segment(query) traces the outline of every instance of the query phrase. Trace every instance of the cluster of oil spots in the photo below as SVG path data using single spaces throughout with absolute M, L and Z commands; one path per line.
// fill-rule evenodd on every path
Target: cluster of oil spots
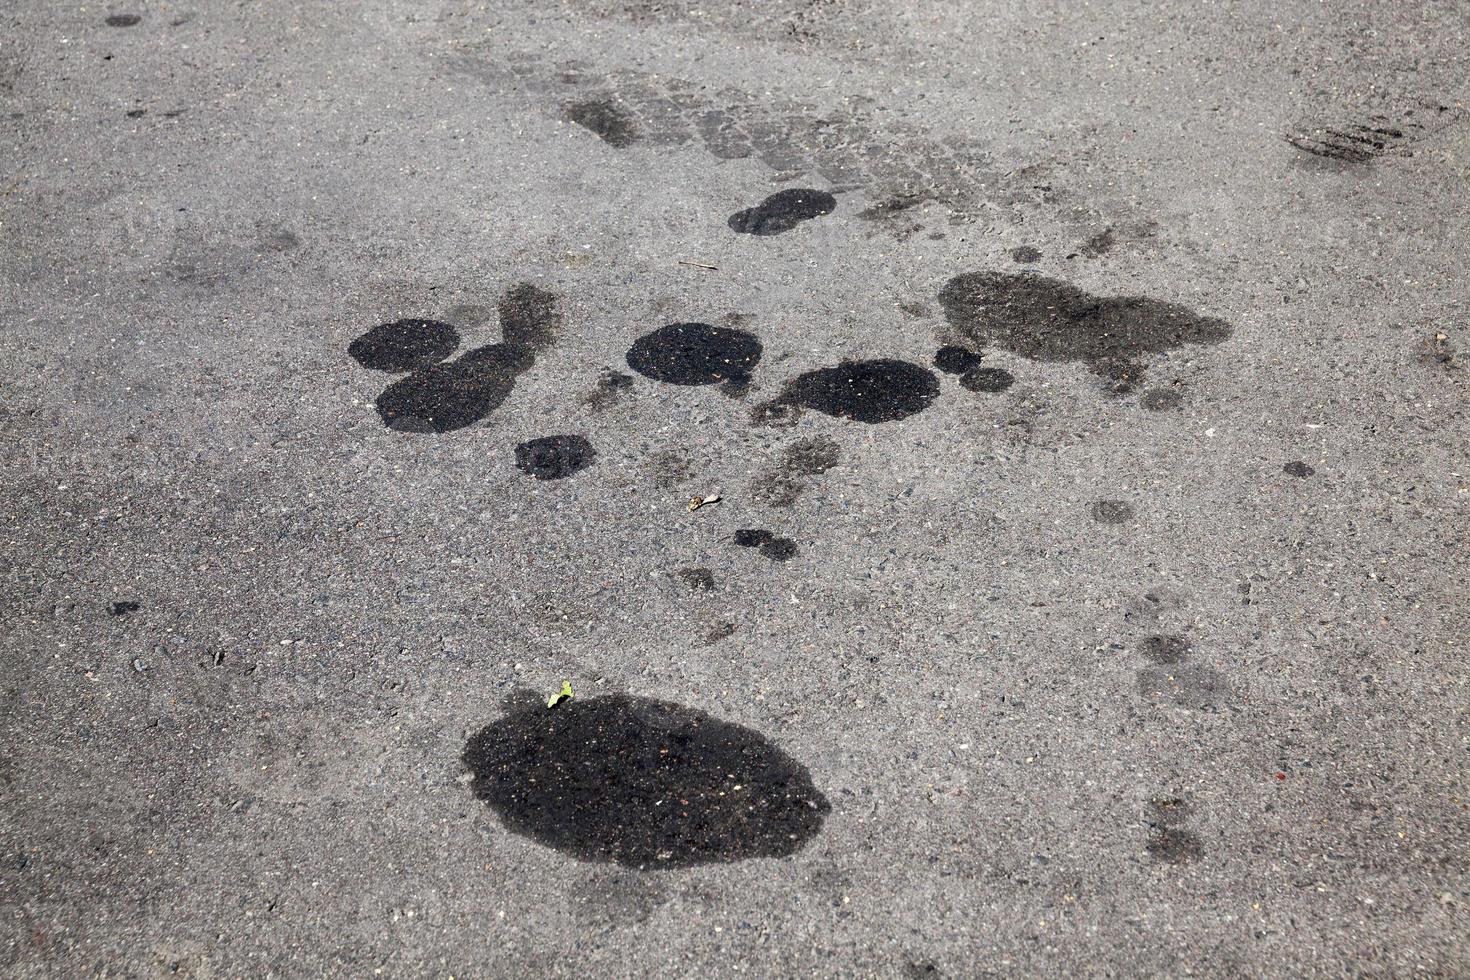
M 1175 865 L 1190 863 L 1202 857 L 1204 853 L 1203 843 L 1198 835 L 1186 828 L 1193 815 L 1193 809 L 1187 801 L 1177 797 L 1162 797 L 1150 800 L 1145 818 L 1150 832 L 1146 850 L 1155 861 Z

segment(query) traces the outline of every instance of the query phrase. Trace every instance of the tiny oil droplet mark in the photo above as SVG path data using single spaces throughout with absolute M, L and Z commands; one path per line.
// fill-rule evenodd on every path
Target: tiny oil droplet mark
M 1042 257 L 1042 253 L 1035 247 L 1028 245 L 1024 245 L 1013 248 L 1010 254 L 1014 262 L 1021 263 L 1033 263 L 1039 261 Z
M 1158 664 L 1177 664 L 1184 660 L 1191 652 L 1191 646 L 1187 638 L 1177 635 L 1152 635 L 1145 638 L 1140 645 L 1140 653 L 1145 659 Z
M 1306 478 L 1314 475 L 1316 471 L 1312 466 L 1300 461 L 1291 461 L 1284 464 L 1283 468 L 1283 472 L 1294 477 L 1302 478 Z
M 729 218 L 728 225 L 735 232 L 760 236 L 773 236 L 792 230 L 800 223 L 832 213 L 836 206 L 836 198 L 829 193 L 815 189 L 795 188 L 780 191 L 765 198 L 758 206 L 738 212 Z
M 115 14 L 105 17 L 105 25 L 116 28 L 123 28 L 135 26 L 141 22 L 141 16 L 136 14 Z
M 585 438 L 579 435 L 554 435 L 535 439 L 519 444 L 515 449 L 516 466 L 524 472 L 539 480 L 553 480 L 568 477 L 590 466 L 596 456 L 595 450 Z
M 138 611 L 142 608 L 140 603 L 133 601 L 116 601 L 110 604 L 109 611 L 110 616 L 119 617 Z
M 680 580 L 692 591 L 714 591 L 716 584 L 715 579 L 711 569 L 705 567 L 683 568 L 677 573 Z

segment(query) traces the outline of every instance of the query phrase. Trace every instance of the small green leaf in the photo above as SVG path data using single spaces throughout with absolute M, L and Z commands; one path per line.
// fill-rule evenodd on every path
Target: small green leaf
M 560 691 L 554 694 L 547 700 L 547 709 L 553 708 L 563 700 L 573 697 L 573 691 L 569 681 L 564 681 Z

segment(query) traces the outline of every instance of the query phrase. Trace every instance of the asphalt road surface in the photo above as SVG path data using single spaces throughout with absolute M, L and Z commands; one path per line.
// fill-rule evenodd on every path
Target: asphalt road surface
M 0 972 L 12 977 L 1470 976 L 1466 505 L 1470 4 L 1450 2 L 700 0 L 18 3 L 0 9 L 0 568 Z

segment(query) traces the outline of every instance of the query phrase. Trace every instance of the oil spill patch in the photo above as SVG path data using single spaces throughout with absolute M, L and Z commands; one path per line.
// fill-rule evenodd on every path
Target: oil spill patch
M 469 739 L 463 754 L 475 796 L 489 804 L 508 830 L 584 861 L 609 862 L 645 869 L 665 869 L 793 855 L 818 833 L 831 807 L 804 767 L 758 733 L 678 704 L 622 695 L 585 699 L 573 698 L 548 711 L 543 700 L 519 706 Z
M 596 457 L 596 452 L 590 443 L 581 435 L 554 435 L 535 439 L 520 444 L 515 448 L 516 467 L 538 480 L 553 480 L 568 477 L 589 467 Z
M 1283 465 L 1283 472 L 1288 475 L 1300 478 L 1306 478 L 1315 474 L 1315 469 L 1307 463 L 1300 461 L 1289 461 Z
M 933 364 L 936 369 L 946 374 L 961 375 L 979 366 L 982 360 L 982 355 L 967 348 L 955 345 L 947 345 L 940 348 L 936 353 L 933 360 Z
M 1395 155 L 1410 156 L 1417 142 L 1457 120 L 1461 113 L 1454 107 L 1434 102 L 1420 102 L 1415 105 L 1360 116 L 1355 120 L 1329 123 L 1310 123 L 1301 125 L 1282 135 L 1288 144 L 1313 157 L 1346 165 L 1366 165 L 1381 157 Z
M 792 230 L 800 223 L 829 214 L 836 209 L 836 198 L 829 193 L 815 189 L 791 188 L 774 193 L 763 200 L 758 206 L 737 212 L 729 218 L 728 225 L 734 232 L 761 236 L 773 236 Z
M 750 373 L 761 359 L 762 345 L 755 336 L 745 331 L 701 323 L 673 323 L 637 338 L 626 355 L 627 364 L 635 371 L 654 380 L 674 385 L 693 386 L 730 382 L 740 385 L 749 383 Z
M 797 543 L 788 538 L 775 536 L 771 531 L 763 529 L 740 529 L 734 533 L 734 542 L 737 546 L 749 548 L 758 548 L 765 557 L 778 562 L 785 562 L 796 556 L 799 550 Z
M 1152 666 L 1139 671 L 1136 676 L 1138 693 L 1146 700 L 1155 703 L 1198 710 L 1216 710 L 1230 691 L 1220 673 L 1207 665 L 1187 664 Z
M 563 113 L 567 119 L 588 130 L 612 147 L 621 149 L 631 146 L 640 140 L 638 129 L 627 112 L 610 100 L 591 100 L 566 103 L 563 107 Z
M 108 611 L 110 616 L 119 617 L 124 616 L 138 611 L 142 608 L 141 604 L 135 601 L 117 601 L 110 604 Z
M 1021 245 L 1011 250 L 1010 255 L 1013 260 L 1018 263 L 1027 264 L 1033 263 L 1039 261 L 1042 257 L 1041 251 L 1033 246 L 1025 245 Z
M 116 28 L 123 28 L 135 26 L 141 22 L 141 16 L 136 14 L 115 14 L 105 17 L 105 25 Z
M 349 344 L 348 352 L 361 366 L 394 373 L 413 372 L 385 388 L 376 401 L 377 412 L 386 426 L 397 431 L 417 433 L 445 433 L 469 426 L 487 417 L 507 398 L 518 377 L 534 364 L 536 354 L 554 344 L 562 322 L 557 296 L 524 282 L 506 290 L 499 305 L 503 342 L 470 349 L 453 361 L 445 360 L 459 344 L 459 332 L 451 325 L 433 320 L 403 319 L 375 327 Z
M 1031 273 L 965 272 L 949 280 L 938 295 L 950 323 L 978 347 L 997 346 L 1036 361 L 1081 361 L 1096 374 L 1112 381 L 1114 391 L 1130 391 L 1144 375 L 1146 356 L 1195 344 L 1219 344 L 1234 332 L 1227 322 L 1199 315 L 1181 305 L 1139 296 L 1097 296 L 1062 281 Z
M 796 441 L 786 448 L 774 469 L 752 485 L 752 496 L 771 507 L 790 507 L 807 485 L 806 478 L 823 474 L 838 464 L 840 457 L 840 450 L 836 442 L 826 437 L 815 437 Z
M 893 359 L 845 361 L 836 366 L 808 372 L 788 381 L 777 398 L 757 409 L 757 420 L 771 421 L 790 414 L 789 410 L 812 409 L 831 416 L 872 424 L 901 420 L 925 410 L 939 393 L 938 379 L 931 371 L 909 362 Z
M 1190 863 L 1204 856 L 1203 843 L 1199 837 L 1184 827 L 1193 815 L 1193 808 L 1184 800 L 1172 797 L 1161 797 L 1150 801 L 1146 815 L 1146 822 L 1151 832 L 1145 849 L 1155 862 L 1177 865 Z
M 1140 397 L 1140 404 L 1147 410 L 1159 412 L 1172 410 L 1180 406 L 1184 399 L 1183 393 L 1176 388 L 1160 388 L 1149 389 Z

